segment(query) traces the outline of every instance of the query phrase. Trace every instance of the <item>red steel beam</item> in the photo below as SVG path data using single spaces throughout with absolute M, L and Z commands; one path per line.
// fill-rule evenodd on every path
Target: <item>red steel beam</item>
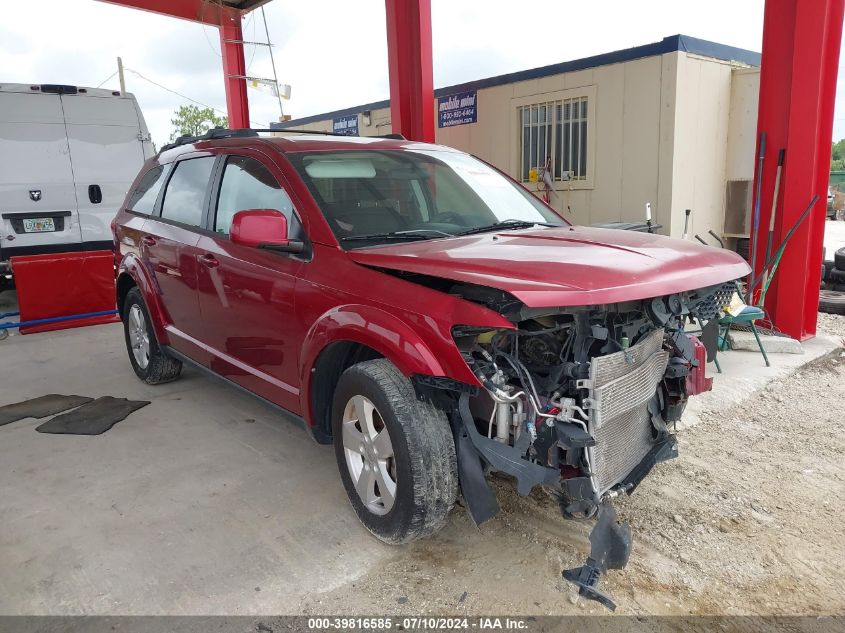
M 246 82 L 244 78 L 246 74 L 241 17 L 237 16 L 224 19 L 220 26 L 220 33 L 221 47 L 229 128 L 237 129 L 250 127 L 249 116 L 249 106 Z
M 801 340 L 815 336 L 825 220 L 826 192 L 828 184 L 835 94 L 845 0 L 766 0 L 765 7 L 757 131 L 767 133 L 766 153 L 762 175 L 755 166 L 755 191 L 757 179 L 762 177 L 761 214 L 758 232 L 751 238 L 757 240 L 755 270 L 759 276 L 764 263 L 778 152 L 781 147 L 786 149 L 773 241 L 775 251 L 815 194 L 819 196 L 818 201 L 808 217 L 790 240 L 766 298 L 765 306 L 774 325 L 786 334 Z
M 243 12 L 206 0 L 99 0 L 112 4 L 156 13 L 219 27 L 229 128 L 249 128 L 249 107 L 246 83 L 243 77 L 246 73 L 241 20 Z
M 219 26 L 224 15 L 238 12 L 222 7 L 217 3 L 206 0 L 99 0 L 107 3 L 151 12 L 215 26 Z
M 434 121 L 432 53 L 431 6 L 430 0 L 385 0 L 386 12 L 388 55 L 392 128 L 394 133 L 399 133 L 410 139 L 426 142 L 434 142 Z

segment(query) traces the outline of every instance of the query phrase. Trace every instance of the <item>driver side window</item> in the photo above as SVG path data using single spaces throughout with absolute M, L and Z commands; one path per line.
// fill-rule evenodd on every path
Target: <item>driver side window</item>
M 272 209 L 283 213 L 288 219 L 290 237 L 298 237 L 300 226 L 293 209 L 292 201 L 285 191 L 266 167 L 256 159 L 238 156 L 232 156 L 227 159 L 220 187 L 214 224 L 214 232 L 223 235 L 229 234 L 233 216 L 239 211 L 250 209 Z

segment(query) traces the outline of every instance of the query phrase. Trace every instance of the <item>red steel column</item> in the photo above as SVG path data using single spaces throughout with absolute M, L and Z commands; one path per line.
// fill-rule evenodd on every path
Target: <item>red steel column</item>
M 240 12 L 230 11 L 221 16 L 220 33 L 222 57 L 229 128 L 236 129 L 250 127 L 249 118 L 249 107 L 246 82 L 242 77 L 246 74 L 241 17 Z
M 766 308 L 774 325 L 784 332 L 801 340 L 815 336 L 825 217 L 826 193 L 828 184 L 835 94 L 845 0 L 766 0 L 764 22 L 758 119 L 758 139 L 761 132 L 767 133 L 766 153 L 762 175 L 755 172 L 755 189 L 757 178 L 762 178 L 761 213 L 757 241 L 755 268 L 758 274 L 763 267 L 775 177 L 778 149 L 786 148 L 772 249 L 777 250 L 782 240 L 815 195 L 820 196 L 809 216 L 789 242 L 766 298 Z
M 392 127 L 394 133 L 399 133 L 410 139 L 426 142 L 434 142 L 434 121 L 432 55 L 431 14 L 430 0 L 385 0 L 386 8 L 387 36 Z

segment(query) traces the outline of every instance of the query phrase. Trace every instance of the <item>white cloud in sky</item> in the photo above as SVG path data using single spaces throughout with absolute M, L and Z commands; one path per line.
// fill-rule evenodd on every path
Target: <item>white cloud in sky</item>
M 600 0 L 585 3 L 559 2 L 530 3 L 507 0 L 432 0 L 434 80 L 438 87 L 650 43 L 678 33 L 757 51 L 761 49 L 763 0 L 711 0 L 704 2 L 645 0 L 637 3 Z M 116 56 L 122 56 L 126 67 L 176 92 L 225 112 L 225 104 L 218 29 L 92 0 L 31 0 L 8 7 L 0 31 L 0 82 L 55 83 L 96 86 L 116 70 Z M 288 114 L 304 116 L 389 98 L 384 0 L 274 0 L 265 7 L 280 82 L 292 84 L 292 99 L 283 103 Z M 127 71 L 127 89 L 136 95 L 155 140 L 159 145 L 169 137 L 173 110 L 189 102 Z M 250 90 L 251 120 L 259 126 L 279 118 L 278 104 L 270 94 Z M 273 76 L 266 47 L 246 46 L 249 76 Z M 265 41 L 260 12 L 253 12 L 244 19 L 245 40 Z M 845 137 L 845 112 L 836 110 L 835 138 Z M 118 83 L 114 76 L 103 87 L 116 88 Z

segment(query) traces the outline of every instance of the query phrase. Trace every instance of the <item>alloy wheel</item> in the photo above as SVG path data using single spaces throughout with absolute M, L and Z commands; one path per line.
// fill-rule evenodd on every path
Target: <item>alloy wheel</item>
M 361 500 L 367 509 L 374 514 L 381 515 L 387 514 L 395 504 L 397 482 L 393 447 L 385 423 L 372 401 L 362 395 L 356 395 L 349 400 L 344 410 L 342 421 L 342 440 L 346 464 L 352 481 Z
M 131 349 L 136 363 L 142 370 L 148 368 L 150 357 L 150 341 L 143 312 L 138 304 L 133 304 L 130 310 L 127 324 Z

